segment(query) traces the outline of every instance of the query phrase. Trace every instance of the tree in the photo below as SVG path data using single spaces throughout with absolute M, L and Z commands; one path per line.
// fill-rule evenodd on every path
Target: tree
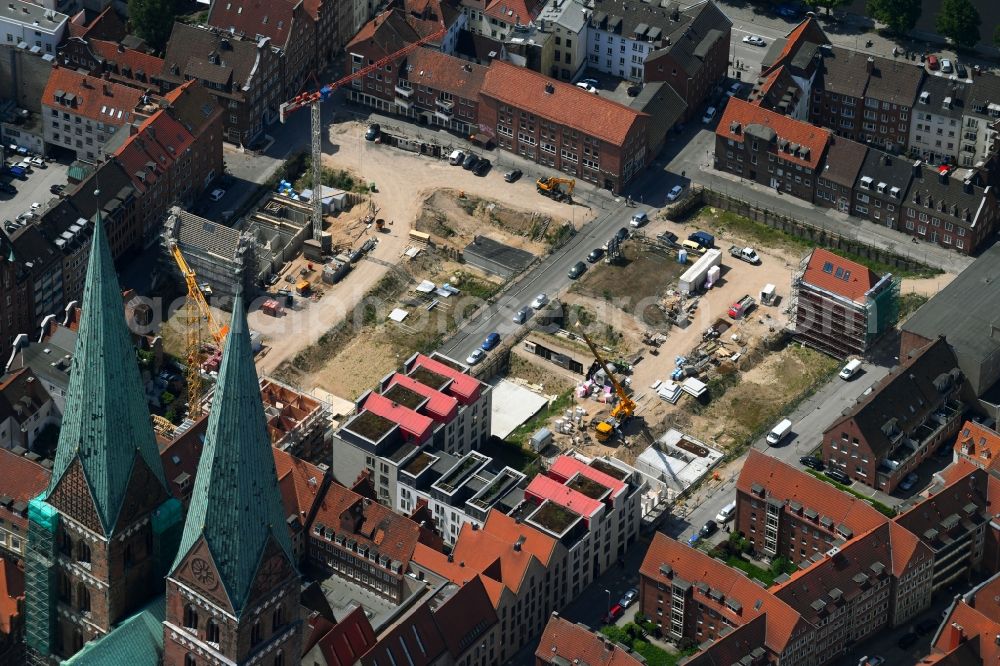
M 154 50 L 162 52 L 168 40 L 177 15 L 177 0 L 128 0 L 128 8 L 130 20 L 134 29 Z
M 886 25 L 893 33 L 904 34 L 913 28 L 921 13 L 921 0 L 868 0 L 867 11 L 869 17 Z
M 939 33 L 948 38 L 958 47 L 970 48 L 976 45 L 980 38 L 979 28 L 981 24 L 981 19 L 978 12 L 969 0 L 943 0 L 941 7 L 936 19 L 936 27 Z
M 812 0 L 812 4 L 818 7 L 826 8 L 828 16 L 833 14 L 833 10 L 848 4 L 851 0 Z

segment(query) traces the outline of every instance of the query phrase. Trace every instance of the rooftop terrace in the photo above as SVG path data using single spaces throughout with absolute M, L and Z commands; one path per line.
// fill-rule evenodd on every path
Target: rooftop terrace
M 425 451 L 420 451 L 411 461 L 407 463 L 403 470 L 413 476 L 416 476 L 438 459 Z
M 555 534 L 561 536 L 575 524 L 582 519 L 580 515 L 551 501 L 546 501 L 530 516 L 529 521 Z
M 417 381 L 437 391 L 441 391 L 450 380 L 449 378 L 429 370 L 422 366 L 417 366 L 410 372 L 408 376 Z
M 427 398 L 399 384 L 394 384 L 386 391 L 383 394 L 387 399 L 411 409 L 415 410 L 425 402 Z
M 589 466 L 620 481 L 625 481 L 629 478 L 630 473 L 615 466 L 599 458 L 596 458 L 589 463 Z
M 374 442 L 378 442 L 395 427 L 397 424 L 368 410 L 364 410 L 348 423 L 345 428 Z
M 599 483 L 580 474 L 564 485 L 586 496 L 596 500 L 601 500 L 610 493 L 610 489 Z
M 474 499 L 470 500 L 469 504 L 481 510 L 486 510 L 498 499 L 513 485 L 521 481 L 525 476 L 506 467 L 498 473 L 483 489 L 480 495 Z
M 476 469 L 482 466 L 488 459 L 480 455 L 473 452 L 465 456 L 460 462 L 434 483 L 434 487 L 438 488 L 447 493 L 453 492 Z

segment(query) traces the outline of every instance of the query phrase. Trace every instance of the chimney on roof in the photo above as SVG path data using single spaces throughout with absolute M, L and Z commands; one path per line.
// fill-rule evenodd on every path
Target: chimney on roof
M 868 74 L 872 73 L 874 66 L 874 57 L 868 56 L 866 63 L 866 70 Z
M 120 53 L 124 53 L 125 49 L 124 44 L 123 46 L 120 42 L 117 46 L 117 52 Z
M 971 178 L 963 180 L 963 191 L 967 194 L 973 194 L 973 184 Z
M 550 95 L 555 93 L 554 85 L 548 82 L 545 86 L 545 93 Z
M 892 165 L 892 161 L 891 157 L 888 153 L 884 153 L 883 156 L 883 162 L 885 166 L 890 166 Z
M 111 96 L 111 88 L 109 84 L 104 84 L 103 87 L 103 94 L 106 96 Z
M 516 552 L 520 552 L 522 550 L 522 546 L 525 540 L 525 538 L 522 534 L 514 543 L 513 547 Z
M 941 184 L 948 185 L 948 172 L 945 170 L 940 170 L 939 173 L 939 181 Z
M 918 160 L 913 163 L 912 169 L 912 174 L 914 178 L 921 178 L 921 169 L 922 161 Z

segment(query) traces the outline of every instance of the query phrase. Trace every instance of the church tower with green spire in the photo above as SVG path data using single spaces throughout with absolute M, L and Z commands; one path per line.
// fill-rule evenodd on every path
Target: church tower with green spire
M 137 364 L 136 354 L 125 320 L 123 302 L 103 222 L 97 214 L 81 307 L 81 317 L 57 450 L 49 488 L 30 503 L 26 565 L 26 640 L 35 663 L 45 663 L 74 655 L 87 641 L 107 634 L 116 624 L 163 591 L 164 559 L 174 555 L 169 543 L 170 523 L 174 523 L 174 546 L 181 509 L 167 488 Z
M 300 662 L 302 631 L 299 615 L 300 578 L 296 569 L 263 408 L 242 295 L 237 295 L 206 431 L 205 441 L 177 556 L 168 574 L 164 628 L 164 666 L 187 666 L 204 663 L 263 664 L 267 666 L 291 666 Z

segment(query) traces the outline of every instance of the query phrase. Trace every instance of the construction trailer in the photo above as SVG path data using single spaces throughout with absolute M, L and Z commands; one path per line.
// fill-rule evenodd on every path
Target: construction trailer
M 689 295 L 696 292 L 701 289 L 708 277 L 710 269 L 721 265 L 722 252 L 718 249 L 710 249 L 701 257 L 680 277 L 679 284 L 679 290 L 682 294 Z

